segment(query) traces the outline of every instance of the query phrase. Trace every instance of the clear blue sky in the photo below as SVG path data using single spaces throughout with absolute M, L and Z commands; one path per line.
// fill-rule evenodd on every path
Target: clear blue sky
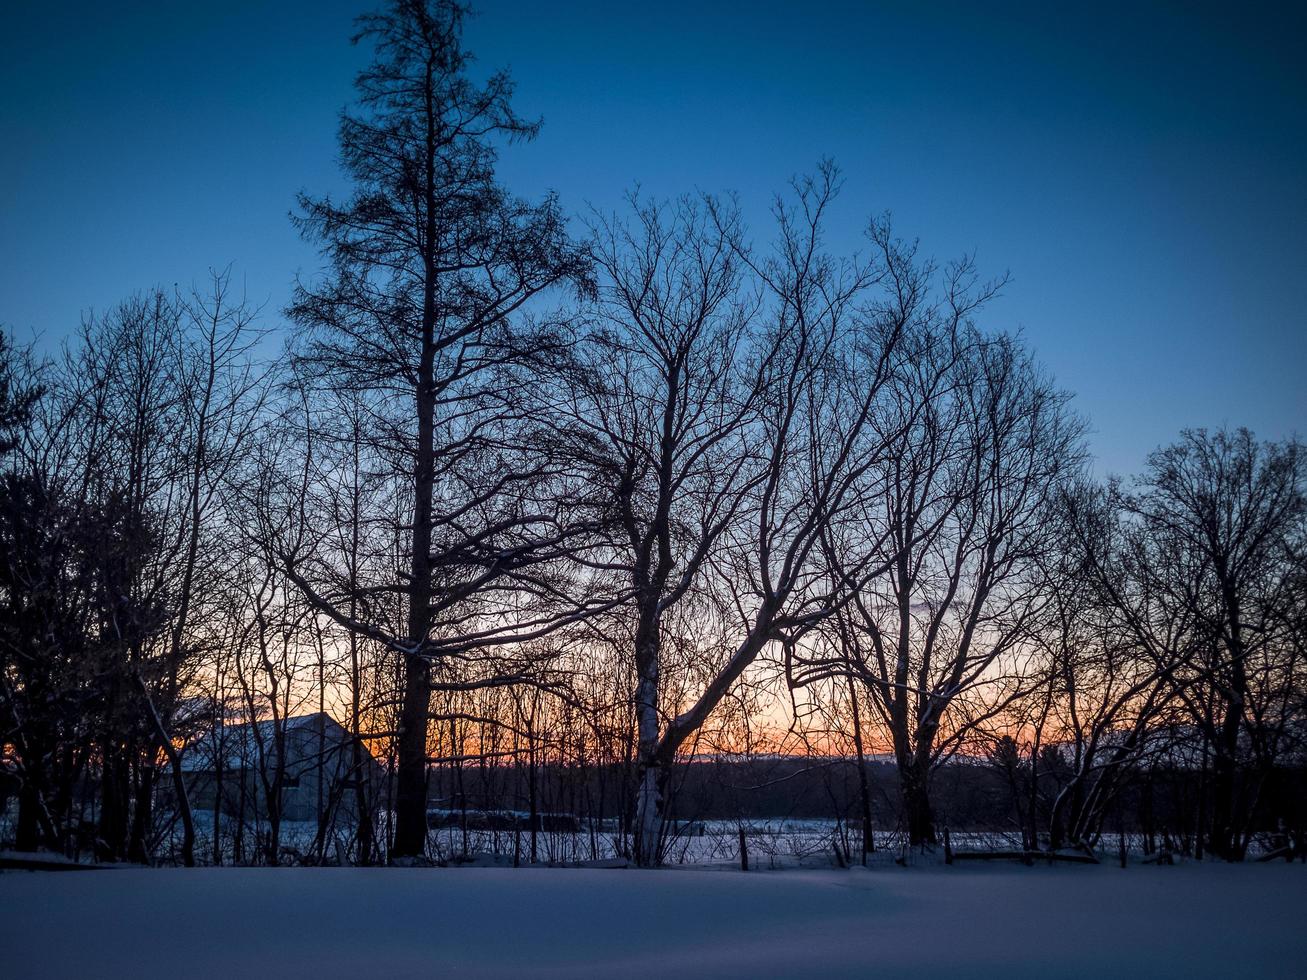
M 984 270 L 1013 272 L 1013 284 L 987 318 L 994 327 L 1020 328 L 1092 422 L 1099 472 L 1137 470 L 1147 452 L 1185 426 L 1246 425 L 1269 438 L 1307 430 L 1307 4 L 1087 4 L 1077 12 L 1052 4 L 766 2 L 536 3 L 484 0 L 466 38 L 485 69 L 508 65 L 519 83 L 519 108 L 546 119 L 539 141 L 505 152 L 500 174 L 520 194 L 557 190 L 569 208 L 614 206 L 634 180 L 663 197 L 687 190 L 738 190 L 760 235 L 770 194 L 826 154 L 840 162 L 847 181 L 833 244 L 849 245 L 867 214 L 889 208 L 899 228 L 941 258 L 974 249 Z M 364 1 L 5 4 L 0 16 L 0 324 L 55 341 L 83 315 L 152 284 L 189 283 L 228 263 L 275 327 L 295 274 L 313 275 L 318 261 L 286 220 L 297 190 L 339 191 L 334 128 L 362 54 L 348 45 L 352 17 Z

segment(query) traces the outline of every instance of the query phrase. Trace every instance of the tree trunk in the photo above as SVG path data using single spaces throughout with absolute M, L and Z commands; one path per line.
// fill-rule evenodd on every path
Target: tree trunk
M 101 805 L 99 828 L 99 861 L 119 861 L 125 856 L 128 833 L 128 811 L 129 781 L 123 746 L 116 745 L 112 737 L 107 737 L 103 744 L 104 751 L 102 768 Z
M 537 765 L 535 731 L 532 725 L 528 722 L 527 731 L 528 760 L 527 765 L 527 781 L 530 845 L 529 854 L 531 863 L 535 864 L 538 859 L 538 843 L 540 826 Z
M 364 763 L 364 748 L 358 737 L 358 728 L 356 720 L 352 750 L 352 766 L 356 803 L 356 830 L 357 844 L 356 863 L 366 866 L 372 864 L 373 842 L 373 831 L 370 795 L 367 784 L 368 770 Z
M 42 831 L 42 815 L 44 808 L 37 777 L 30 767 L 22 773 L 22 780 L 18 795 L 18 813 L 15 843 L 16 849 L 20 851 L 35 851 L 44 843 L 49 844 Z
M 1235 798 L 1237 789 L 1234 759 L 1221 746 L 1214 755 L 1212 784 L 1213 792 L 1211 831 L 1207 847 L 1211 853 L 1225 861 L 1240 861 L 1234 824 Z
M 862 850 L 861 863 L 864 867 L 867 862 L 867 855 L 875 851 L 872 823 L 872 815 L 870 793 L 867 773 L 857 692 L 852 673 L 847 676 L 852 709 L 853 731 L 857 762 L 862 822 Z
M 269 832 L 265 849 L 265 861 L 268 866 L 278 866 L 280 861 L 280 835 L 283 806 L 282 796 L 284 760 L 284 755 L 279 753 L 278 771 L 270 789 L 266 790 L 266 804 Z
M 404 695 L 401 713 L 397 752 L 395 807 L 395 835 L 391 853 L 393 858 L 415 858 L 424 855 L 426 844 L 427 768 L 427 725 L 430 703 L 430 682 L 427 662 L 421 657 L 409 655 L 405 659 Z
M 1228 644 L 1231 670 L 1229 692 L 1225 696 L 1225 713 L 1216 739 L 1213 769 L 1213 814 L 1210 850 L 1225 861 L 1240 861 L 1244 858 L 1242 842 L 1238 774 L 1239 735 L 1242 727 L 1248 684 L 1245 668 L 1246 651 L 1242 633 L 1239 594 L 1227 578 L 1225 563 L 1218 558 L 1217 571 L 1222 580 L 1222 591 L 1227 611 Z
M 152 724 L 159 747 L 167 757 L 183 831 L 182 854 L 184 867 L 193 867 L 195 863 L 194 856 L 195 833 L 193 815 L 180 758 L 169 733 L 153 702 L 139 673 L 133 673 L 133 680 Z M 152 793 L 148 791 L 145 795 L 145 811 L 148 816 Z M 155 769 L 150 764 L 145 773 L 152 777 Z M 219 827 L 215 817 L 214 832 L 216 841 Z M 138 816 L 142 804 L 138 796 Z M 142 857 L 133 859 L 145 862 L 142 848 Z M 145 826 L 148 831 L 148 819 Z
M 636 788 L 634 858 L 638 867 L 654 867 L 661 858 L 661 841 L 664 813 L 662 790 L 665 783 L 658 758 L 660 730 L 658 708 L 659 682 L 659 640 L 657 623 L 651 611 L 646 611 L 636 638 L 636 661 L 638 676 L 636 703 L 638 738 L 638 780 Z
M 149 864 L 148 840 L 152 823 L 152 805 L 156 772 L 152 759 L 147 759 L 139 769 L 127 856 L 132 863 Z M 153 746 L 147 743 L 147 751 L 152 751 Z
M 212 810 L 212 863 L 216 866 L 222 865 L 222 847 L 221 843 L 222 827 L 222 805 L 224 786 L 224 778 L 225 766 L 221 755 L 217 755 L 215 762 L 214 787 L 214 798 Z
M 245 821 L 248 795 L 248 772 L 243 751 L 240 756 L 241 761 L 238 771 L 238 798 L 237 823 L 233 841 L 233 863 L 238 865 L 244 862 L 244 843 Z
M 904 765 L 900 764 L 900 787 L 904 818 L 907 828 L 909 844 L 914 846 L 935 844 L 937 840 L 932 811 L 929 798 L 928 769 L 914 760 Z
M 435 401 L 434 386 L 435 336 L 435 273 L 430 254 L 426 258 L 421 329 L 422 347 L 414 398 L 417 427 L 414 461 L 414 509 L 412 527 L 412 548 L 408 597 L 408 641 L 411 649 L 405 655 L 404 688 L 398 744 L 397 785 L 395 807 L 396 833 L 391 857 L 407 859 L 422 857 L 426 848 L 427 764 L 427 735 L 431 690 L 429 667 L 424 655 L 431 625 L 430 607 L 433 581 L 431 562 L 434 461 Z M 433 132 L 429 120 L 426 189 L 426 228 L 428 248 L 434 247 L 434 165 Z M 431 94 L 427 92 L 429 112 Z
M 1243 711 L 1243 693 L 1241 689 L 1242 671 L 1236 669 L 1235 688 L 1226 704 L 1226 712 L 1214 748 L 1212 775 L 1213 798 L 1212 805 L 1212 826 L 1208 850 L 1225 861 L 1241 861 L 1243 856 L 1238 825 L 1239 820 L 1238 743 Z
M 655 763 L 642 767 L 637 791 L 635 841 L 635 860 L 638 867 L 655 867 L 661 859 L 661 843 L 664 814 L 664 802 L 662 796 L 662 787 L 665 781 L 665 775 Z
M 1049 834 L 1049 851 L 1059 851 L 1066 843 L 1065 824 L 1065 811 L 1068 798 L 1067 788 L 1064 787 L 1058 794 L 1051 808 L 1048 822 Z

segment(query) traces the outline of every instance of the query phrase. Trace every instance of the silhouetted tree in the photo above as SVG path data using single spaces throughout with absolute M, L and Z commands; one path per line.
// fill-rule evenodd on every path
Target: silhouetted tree
M 1201 755 L 1212 758 L 1211 811 L 1207 848 L 1226 861 L 1243 858 L 1258 790 L 1271 764 L 1292 702 L 1284 697 L 1296 669 L 1293 619 L 1301 614 L 1302 544 L 1307 513 L 1303 454 L 1297 442 L 1259 443 L 1249 431 L 1186 431 L 1177 443 L 1153 452 L 1134 492 L 1121 495 L 1123 508 L 1134 518 L 1129 545 L 1130 576 L 1123 581 L 1106 568 L 1099 579 L 1125 613 L 1136 640 L 1161 665 L 1202 739 Z
M 634 202 L 634 221 L 604 220 L 595 228 L 595 251 L 602 274 L 599 330 L 590 338 L 588 385 L 580 390 L 573 417 L 589 431 L 587 461 L 610 536 L 600 566 L 613 574 L 614 595 L 629 596 L 639 754 L 634 857 L 645 866 L 660 860 L 671 769 L 678 753 L 767 646 L 795 642 L 836 607 L 838 591 L 813 565 L 825 527 L 851 506 L 862 476 L 880 456 L 881 438 L 874 425 L 882 391 L 900 353 L 897 329 L 861 315 L 867 292 L 883 274 L 873 265 L 830 257 L 821 250 L 822 222 L 839 183 L 833 166 L 824 165 L 817 177 L 796 182 L 794 201 L 777 201 L 778 241 L 773 254 L 758 259 L 743 245 L 734 209 L 718 200 L 683 200 L 672 208 Z M 850 563 L 849 582 L 858 583 L 864 573 Z
M 827 542 L 827 558 L 839 576 L 849 554 L 861 554 L 870 539 L 882 553 L 888 574 L 864 582 L 840 611 L 826 652 L 795 649 L 791 656 L 791 684 L 804 684 L 847 670 L 849 662 L 871 695 L 895 751 L 908 839 L 914 844 L 935 842 L 936 830 L 928 789 L 933 768 L 956 751 L 969 732 L 1005 711 L 1021 691 L 1020 647 L 1055 585 L 1041 574 L 1040 559 L 1054 541 L 1053 505 L 1060 482 L 1076 471 L 1081 427 L 1065 409 L 1067 397 L 1046 380 L 1015 338 L 984 335 L 970 323 L 975 312 L 1001 288 L 1002 280 L 980 285 L 968 260 L 948 268 L 937 295 L 930 263 L 919 263 L 911 249 L 895 245 L 885 229 L 876 235 L 895 283 L 885 315 L 904 326 L 907 364 L 892 388 L 896 417 L 885 426 L 892 443 L 869 476 L 880 492 L 868 495 L 858 523 L 846 522 Z
M 564 219 L 553 199 L 534 205 L 510 198 L 493 180 L 498 142 L 531 139 L 539 127 L 512 111 L 510 78 L 500 71 L 478 86 L 465 74 L 470 57 L 460 44 L 465 7 L 450 1 L 402 0 L 360 20 L 356 40 L 374 43 L 377 57 L 357 78 L 360 114 L 342 116 L 340 142 L 343 165 L 356 190 L 346 203 L 302 197 L 299 225 L 332 264 L 321 284 L 301 286 L 288 313 L 306 332 L 298 363 L 309 385 L 365 393 L 369 438 L 402 484 L 398 530 L 407 566 L 365 583 L 343 581 L 312 537 L 317 529 L 283 549 L 285 568 L 317 608 L 347 628 L 383 644 L 405 660 L 405 679 L 399 729 L 394 857 L 415 857 L 424 851 L 427 737 L 432 661 L 547 627 L 527 596 L 553 601 L 548 588 L 525 583 L 523 570 L 562 548 L 569 536 L 554 500 L 539 488 L 555 471 L 543 458 L 547 434 L 523 409 L 533 371 L 549 368 L 563 350 L 557 324 L 526 317 L 529 301 L 552 286 L 586 282 L 585 256 L 567 241 Z M 502 608 L 472 607 L 498 589 Z M 393 620 L 387 598 L 403 601 L 403 622 Z

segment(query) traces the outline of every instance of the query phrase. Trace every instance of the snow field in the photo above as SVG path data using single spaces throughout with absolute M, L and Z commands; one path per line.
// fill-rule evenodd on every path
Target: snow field
M 1174 867 L 928 868 L 752 873 L 675 869 L 656 871 L 548 869 L 176 869 L 0 874 L 0 976 L 7 978 L 208 978 L 250 976 L 334 978 L 406 977 L 830 977 L 940 976 L 973 977 L 1295 977 L 1307 974 L 1307 866 L 1278 864 L 1233 866 L 1188 863 Z

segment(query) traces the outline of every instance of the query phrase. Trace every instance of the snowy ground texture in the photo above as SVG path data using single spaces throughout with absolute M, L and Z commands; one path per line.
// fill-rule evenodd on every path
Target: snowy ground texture
M 194 869 L 0 873 L 0 975 L 6 978 L 228 978 L 245 975 L 322 978 L 413 977 L 1003 977 L 1299 977 L 1307 975 L 1307 865 L 1231 866 L 1187 863 L 1174 867 L 894 868 L 750 873 L 677 869 L 660 871 L 549 869 Z

